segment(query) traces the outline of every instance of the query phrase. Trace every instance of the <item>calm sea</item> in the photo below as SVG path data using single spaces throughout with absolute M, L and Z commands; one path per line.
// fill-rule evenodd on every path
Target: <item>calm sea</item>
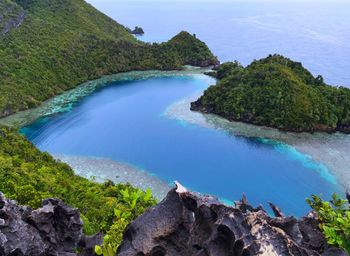
M 265 57 L 269 54 L 278 53 L 302 62 L 314 75 L 322 74 L 328 82 L 335 85 L 343 85 L 350 86 L 350 3 L 304 3 L 291 1 L 290 3 L 266 2 L 259 1 L 246 3 L 238 1 L 210 1 L 204 2 L 188 0 L 179 2 L 165 1 L 119 1 L 89 0 L 93 5 L 122 24 L 130 27 L 139 26 L 143 27 L 146 33 L 142 40 L 153 42 L 161 42 L 169 39 L 181 30 L 186 30 L 197 35 L 197 37 L 205 41 L 221 61 L 236 60 L 247 66 L 252 60 Z
M 327 172 L 327 167 L 283 144 L 275 144 L 264 140 L 232 135 L 222 130 L 208 128 L 169 118 L 165 114 L 166 110 L 176 102 L 203 91 L 214 81 L 202 75 L 190 76 L 163 77 L 139 81 L 114 83 L 99 90 L 77 103 L 73 109 L 65 113 L 39 119 L 32 124 L 22 129 L 23 133 L 41 149 L 54 154 L 101 157 L 105 157 L 128 164 L 147 171 L 167 182 L 178 180 L 188 187 L 200 192 L 213 194 L 228 200 L 238 200 L 242 193 L 246 193 L 251 202 L 256 205 L 271 201 L 277 204 L 288 214 L 303 215 L 309 210 L 304 199 L 314 193 L 329 197 L 333 191 L 342 192 L 343 190 L 332 175 L 320 175 Z M 171 3 L 151 2 L 129 3 L 94 1 L 95 6 L 121 23 L 131 27 L 138 25 L 143 27 L 146 33 L 141 39 L 150 42 L 167 40 L 180 31 L 185 30 L 195 34 L 208 44 L 221 61 L 237 60 L 246 65 L 254 59 L 264 57 L 271 53 L 280 53 L 301 62 L 315 74 L 322 74 L 329 83 L 350 86 L 350 24 L 349 5 L 274 4 L 232 3 Z

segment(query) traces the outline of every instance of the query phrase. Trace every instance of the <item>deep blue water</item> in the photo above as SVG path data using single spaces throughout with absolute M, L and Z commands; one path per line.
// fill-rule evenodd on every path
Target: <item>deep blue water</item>
M 204 1 L 196 0 L 182 1 L 178 2 L 165 0 L 152 1 L 148 0 L 115 1 L 97 0 L 88 1 L 108 15 L 125 25 L 131 27 L 138 25 L 143 27 L 146 33 L 141 39 L 147 41 L 166 41 L 183 29 L 197 35 L 197 37 L 205 41 L 221 61 L 236 60 L 247 66 L 253 59 L 265 58 L 268 54 L 279 53 L 301 62 L 315 75 L 322 74 L 326 81 L 332 84 L 350 86 L 350 33 L 350 1 L 341 3 L 333 1 L 326 3 L 322 1 L 268 1 L 222 1 L 210 0 Z
M 40 119 L 21 131 L 41 149 L 56 154 L 108 157 L 149 171 L 166 181 L 178 180 L 186 186 L 200 192 L 210 193 L 229 200 L 237 200 L 244 191 L 252 203 L 256 205 L 270 201 L 276 203 L 288 214 L 305 214 L 309 209 L 304 199 L 312 194 L 322 193 L 327 196 L 342 189 L 331 178 L 319 175 L 326 167 L 312 161 L 307 157 L 283 145 L 267 143 L 262 140 L 233 136 L 223 131 L 199 127 L 167 118 L 164 113 L 168 106 L 199 91 L 203 91 L 208 85 L 208 79 L 203 77 L 178 77 L 158 78 L 132 82 L 116 83 L 103 88 L 84 99 L 69 112 Z M 291 5 L 256 3 L 170 3 L 152 2 L 134 3 L 108 2 L 91 0 L 97 7 L 123 24 L 130 26 L 141 25 L 147 33 L 141 39 L 147 41 L 165 41 L 181 30 L 188 30 L 207 43 L 220 60 L 237 60 L 246 65 L 255 58 L 264 57 L 270 53 L 280 53 L 300 61 L 315 74 L 322 74 L 328 82 L 350 86 L 350 41 L 350 24 L 349 5 L 307 4 Z
M 208 86 L 208 78 L 195 76 L 193 77 L 181 77 L 159 78 L 132 82 L 116 83 L 102 89 L 81 101 L 72 111 L 63 114 L 41 119 L 22 130 L 40 149 L 55 154 L 107 157 L 119 161 L 125 162 L 152 172 L 162 179 L 171 182 L 177 179 L 186 186 L 197 191 L 214 194 L 229 200 L 239 199 L 244 191 L 252 203 L 257 204 L 271 201 L 277 203 L 286 213 L 303 214 L 308 210 L 304 199 L 313 193 L 322 193 L 328 196 L 333 192 L 338 190 L 338 186 L 331 181 L 321 177 L 317 171 L 325 167 L 311 162 L 314 166 L 310 167 L 310 161 L 290 150 L 276 150 L 274 145 L 263 143 L 258 140 L 232 136 L 222 131 L 195 126 L 167 118 L 163 113 L 173 102 L 203 90 Z

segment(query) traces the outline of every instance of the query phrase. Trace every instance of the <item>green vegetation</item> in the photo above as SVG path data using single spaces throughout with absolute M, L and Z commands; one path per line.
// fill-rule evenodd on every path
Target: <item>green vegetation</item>
M 348 200 L 343 200 L 334 193 L 331 202 L 323 201 L 320 197 L 313 195 L 311 199 L 307 199 L 308 203 L 317 214 L 320 222 L 320 228 L 323 232 L 329 244 L 338 247 L 345 249 L 346 251 L 350 253 L 350 206 Z
M 82 0 L 57 0 L 53 1 L 39 0 L 2 0 L 0 9 L 14 7 L 25 12 L 25 19 L 18 28 L 14 27 L 7 33 L 0 37 L 0 117 L 25 109 L 34 107 L 49 98 L 88 80 L 94 79 L 103 75 L 133 70 L 162 69 L 160 70 L 179 69 L 186 64 L 207 65 L 216 63 L 217 61 L 205 44 L 186 32 L 181 33 L 168 43 L 156 44 L 147 44 L 139 41 L 132 36 L 124 26 L 120 25 Z
M 41 206 L 42 199 L 53 197 L 64 200 L 68 204 L 79 209 L 84 223 L 84 232 L 88 234 L 94 234 L 100 231 L 107 233 L 111 238 L 111 242 L 114 246 L 120 242 L 123 230 L 128 223 L 142 213 L 148 207 L 156 203 L 152 196 L 150 191 L 143 192 L 128 185 L 114 184 L 110 181 L 103 184 L 96 183 L 76 175 L 68 165 L 55 161 L 49 154 L 40 152 L 29 142 L 25 138 L 13 131 L 7 128 L 0 128 L 0 190 L 9 198 L 17 200 L 20 204 L 29 205 L 35 208 Z
M 0 37 L 14 27 L 18 26 L 23 20 L 24 16 L 24 11 L 20 6 L 13 2 L 9 0 L 3 0 L 1 1 L 0 2 Z
M 128 224 L 138 215 L 144 211 L 144 208 L 140 213 L 140 209 L 137 207 L 137 202 L 141 201 L 146 203 L 149 202 L 153 202 L 151 190 L 148 189 L 145 193 L 139 190 L 134 191 L 126 190 L 121 190 L 122 197 L 122 201 L 130 207 L 129 211 L 124 211 L 120 209 L 114 209 L 115 221 L 107 233 L 104 238 L 104 242 L 102 246 L 96 246 L 95 251 L 97 255 L 110 256 L 114 256 L 120 243 L 122 242 L 122 236 L 123 232 Z
M 177 52 L 180 58 L 182 63 L 195 66 L 205 66 L 216 65 L 219 63 L 217 59 L 207 56 L 213 56 L 209 49 L 204 42 L 201 41 L 196 38 L 196 35 L 191 35 L 183 31 L 177 35 L 173 38 L 167 43 Z
M 217 85 L 209 88 L 200 99 L 192 104 L 191 109 L 220 115 L 232 121 L 240 121 L 277 128 L 283 130 L 299 132 L 304 131 L 312 132 L 317 131 L 325 131 L 329 132 L 338 131 L 350 133 L 350 90 L 343 87 L 335 87 L 325 84 L 321 76 L 315 77 L 299 63 L 279 55 L 271 55 L 267 58 L 255 61 L 245 68 L 238 63 L 225 63 L 219 67 L 214 75 L 219 79 Z

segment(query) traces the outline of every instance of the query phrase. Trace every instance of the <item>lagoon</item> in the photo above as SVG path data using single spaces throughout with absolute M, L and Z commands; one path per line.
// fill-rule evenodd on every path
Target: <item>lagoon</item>
M 72 166 L 78 174 L 88 177 L 93 176 L 98 180 L 109 178 L 118 181 L 129 181 L 142 188 L 150 184 L 158 198 L 162 197 L 172 181 L 178 180 L 191 189 L 204 193 L 210 193 L 218 196 L 229 203 L 240 198 L 244 191 L 253 205 L 265 204 L 270 201 L 278 205 L 288 214 L 303 215 L 309 210 L 304 199 L 312 194 L 322 194 L 328 198 L 332 192 L 344 193 L 344 187 L 350 188 L 349 167 L 350 136 L 339 134 L 292 134 L 239 123 L 230 123 L 216 116 L 189 112 L 189 103 L 201 94 L 214 81 L 196 71 L 188 72 L 134 72 L 113 76 L 90 82 L 45 103 L 39 110 L 29 111 L 13 118 L 21 124 L 30 123 L 20 131 L 42 150 L 48 151 Z M 238 60 L 245 66 L 255 59 L 265 57 L 271 53 L 280 53 L 300 62 L 315 75 L 322 74 L 327 83 L 350 87 L 350 48 L 350 28 L 349 3 L 296 3 L 220 1 L 162 1 L 156 1 L 150 5 L 147 1 L 110 1 L 88 0 L 96 7 L 119 22 L 128 26 L 142 26 L 146 33 L 140 40 L 151 42 L 166 41 L 181 30 L 187 30 L 206 42 L 221 61 Z
M 72 108 L 65 112 L 41 117 L 21 130 L 38 148 L 51 154 L 72 157 L 86 157 L 92 159 L 106 159 L 121 163 L 143 171 L 166 183 L 171 183 L 178 179 L 182 184 L 195 191 L 213 194 L 228 202 L 239 199 L 244 192 L 253 205 L 265 204 L 270 201 L 278 205 L 288 214 L 303 215 L 309 210 L 304 199 L 312 194 L 322 194 L 328 197 L 334 192 L 343 192 L 336 178 L 325 165 L 317 162 L 284 143 L 252 137 L 238 136 L 221 129 L 206 127 L 170 116 L 169 109 L 176 103 L 193 95 L 197 95 L 215 81 L 203 74 L 179 75 L 174 74 L 170 76 L 159 76 L 146 79 L 114 82 L 98 89 L 87 97 L 77 100 Z M 118 177 L 114 177 L 118 182 Z

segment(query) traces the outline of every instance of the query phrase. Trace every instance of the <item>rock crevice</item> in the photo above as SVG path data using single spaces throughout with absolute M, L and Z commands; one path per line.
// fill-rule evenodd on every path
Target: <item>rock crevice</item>
M 236 202 L 236 207 L 228 207 L 219 202 L 216 198 L 209 196 L 203 196 L 189 192 L 184 188 L 178 185 L 178 189 L 171 190 L 163 201 L 143 214 L 126 228 L 123 241 L 118 251 L 118 255 L 125 256 L 160 256 L 164 255 L 201 256 L 235 256 L 252 255 L 287 256 L 292 255 L 296 256 L 341 255 L 346 255 L 344 251 L 329 248 L 319 228 L 315 215 L 312 213 L 300 219 L 292 217 L 285 217 L 278 207 L 271 205 L 277 217 L 270 217 L 262 207 L 255 208 L 248 204 L 247 198 L 243 197 L 242 201 Z
M 79 244 L 81 248 L 81 255 L 92 255 L 95 244 L 100 244 L 102 240 L 101 235 L 93 237 L 88 237 L 84 236 L 82 231 L 83 224 L 80 218 L 79 211 L 68 206 L 58 199 L 47 199 L 43 201 L 42 207 L 34 211 L 30 207 L 18 205 L 16 201 L 7 199 L 0 192 L 0 256 L 8 256 L 6 255 L 16 256 L 75 256 Z

